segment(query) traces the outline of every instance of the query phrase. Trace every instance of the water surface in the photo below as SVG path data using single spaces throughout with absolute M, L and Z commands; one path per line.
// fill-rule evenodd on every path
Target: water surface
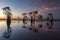
M 56 40 L 60 39 L 60 21 L 55 21 L 52 23 L 44 21 L 40 22 L 36 21 L 36 22 L 31 24 L 31 23 L 32 22 L 28 21 L 25 23 L 22 22 L 24 21 L 20 21 L 16 20 L 17 21 L 12 21 L 9 29 L 8 30 L 6 21 L 0 21 L 0 40 Z

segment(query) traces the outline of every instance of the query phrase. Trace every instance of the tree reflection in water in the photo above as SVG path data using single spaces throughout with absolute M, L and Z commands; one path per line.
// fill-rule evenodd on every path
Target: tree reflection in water
M 27 23 L 24 19 L 23 22 L 23 26 L 21 27 L 26 28 L 25 24 L 27 24 Z
M 44 31 L 42 30 L 46 31 L 50 31 L 48 30 L 52 29 L 53 25 L 53 20 L 52 22 L 48 21 L 46 21 L 47 23 L 46 27 L 43 27 L 43 23 L 42 25 L 41 23 L 36 21 L 35 22 L 31 21 L 33 22 L 30 21 L 31 25 L 28 27 L 25 25 L 25 22 L 24 24 L 24 28 L 28 28 L 26 29 L 33 31 L 34 32 Z
M 52 29 L 53 25 L 53 22 L 47 22 L 48 29 Z
M 3 33 L 3 37 L 9 39 L 11 35 L 12 31 L 10 26 L 8 30 L 8 27 L 7 30 Z
M 28 28 L 26 29 L 30 30 L 34 32 L 38 32 L 40 28 L 44 27 L 43 26 L 43 25 L 38 23 L 36 20 L 35 22 L 33 21 L 31 22 L 30 20 L 31 25 L 29 27 L 25 26 L 22 28 Z M 35 23 L 37 22 L 37 24 Z M 24 22 L 24 24 L 25 24 L 25 23 Z

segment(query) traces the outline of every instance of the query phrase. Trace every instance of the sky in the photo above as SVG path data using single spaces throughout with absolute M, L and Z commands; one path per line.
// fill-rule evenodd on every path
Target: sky
M 60 16 L 60 0 L 0 0 L 0 16 L 4 16 L 2 8 L 7 7 L 7 6 L 11 8 L 11 10 L 12 14 L 16 16 L 17 15 L 21 16 L 19 15 L 23 13 L 28 13 L 34 11 L 38 11 L 38 14 L 40 14 L 45 16 L 49 13 L 53 13 L 55 18 L 59 18 Z

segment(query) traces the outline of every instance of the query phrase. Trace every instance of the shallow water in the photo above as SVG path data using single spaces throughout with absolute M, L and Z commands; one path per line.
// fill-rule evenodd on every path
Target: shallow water
M 60 39 L 60 21 L 55 21 L 52 23 L 44 21 L 40 22 L 36 21 L 35 23 L 31 23 L 33 24 L 31 25 L 30 21 L 25 22 L 27 23 L 23 23 L 23 21 L 12 21 L 9 29 L 7 27 L 6 21 L 0 21 L 0 40 L 56 40 Z M 48 24 L 47 25 L 47 23 L 48 23 Z M 39 25 L 40 25 L 40 26 L 39 27 Z

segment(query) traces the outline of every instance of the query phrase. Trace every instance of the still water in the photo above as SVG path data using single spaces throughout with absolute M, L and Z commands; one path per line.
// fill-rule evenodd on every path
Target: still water
M 17 21 L 19 20 L 13 21 L 11 23 L 10 28 L 8 28 L 5 20 L 1 21 L 0 22 L 0 40 L 56 40 L 60 39 L 60 21 L 55 21 L 52 23 L 46 21 L 42 21 L 40 22 L 36 21 L 36 22 L 31 24 L 31 22 L 30 21 L 26 21 L 25 23 L 22 21 Z

